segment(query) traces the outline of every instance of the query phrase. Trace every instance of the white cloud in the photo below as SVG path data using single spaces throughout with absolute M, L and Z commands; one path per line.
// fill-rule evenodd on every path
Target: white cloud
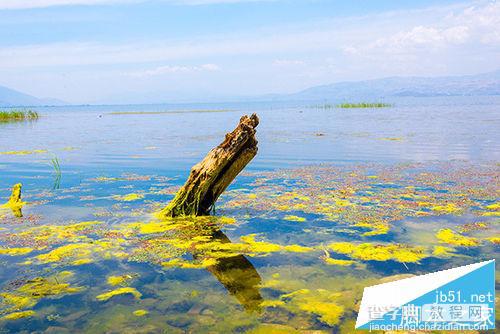
M 495 43 L 500 44 L 500 2 L 491 2 L 485 4 L 479 3 L 474 6 L 470 6 L 455 12 L 452 12 L 433 23 L 425 25 L 417 25 L 407 30 L 403 30 L 386 36 L 381 37 L 360 47 L 353 45 L 347 45 L 342 48 L 346 54 L 361 54 L 382 53 L 387 54 L 394 53 L 403 54 L 401 53 L 414 54 L 419 49 L 426 49 L 429 51 L 462 45 L 482 43 L 491 46 Z
M 140 71 L 130 72 L 125 75 L 136 77 L 148 77 L 164 75 L 168 74 L 185 73 L 206 72 L 210 72 L 219 71 L 220 67 L 215 64 L 205 64 L 197 66 L 175 66 L 167 65 L 158 67 L 153 69 Z

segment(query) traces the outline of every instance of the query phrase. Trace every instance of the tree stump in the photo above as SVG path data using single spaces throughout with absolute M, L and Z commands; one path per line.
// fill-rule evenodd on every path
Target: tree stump
M 259 123 L 259 119 L 255 113 L 249 117 L 246 115 L 241 118 L 237 127 L 230 133 L 226 134 L 224 141 L 219 145 L 211 150 L 201 162 L 192 167 L 190 174 L 186 182 L 177 193 L 173 200 L 159 213 L 160 217 L 174 217 L 186 215 L 193 215 L 197 216 L 209 214 L 218 198 L 234 179 L 253 158 L 257 153 L 257 141 L 255 137 L 256 128 Z

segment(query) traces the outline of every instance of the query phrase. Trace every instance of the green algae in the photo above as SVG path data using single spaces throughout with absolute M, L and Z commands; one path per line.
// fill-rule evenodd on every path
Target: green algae
M 137 289 L 130 287 L 121 287 L 123 288 L 118 288 L 105 293 L 100 294 L 96 296 L 96 299 L 100 301 L 106 301 L 110 299 L 115 296 L 126 294 L 130 294 L 136 298 L 136 299 L 140 299 L 142 295 Z
M 410 173 L 404 168 L 321 169 L 317 175 L 315 168 L 287 171 L 286 179 L 298 179 L 295 186 L 278 184 L 281 173 L 259 175 L 251 194 L 236 187 L 223 197 L 218 217 L 189 217 L 161 220 L 152 215 L 162 204 L 139 200 L 109 208 L 112 214 L 93 221 L 83 214 L 81 219 L 53 220 L 49 217 L 43 218 L 37 225 L 21 224 L 10 226 L 0 232 L 1 248 L 11 270 L 50 270 L 49 282 L 67 284 L 61 273 L 68 269 L 78 273 L 70 278 L 79 284 L 71 287 L 90 286 L 77 292 L 33 298 L 10 287 L 17 284 L 18 273 L 2 289 L 3 314 L 18 312 L 12 308 L 16 303 L 22 312 L 33 308 L 44 319 L 46 314 L 60 314 L 60 319 L 71 318 L 54 299 L 68 295 L 81 306 L 71 306 L 72 311 L 85 312 L 77 324 L 74 320 L 57 320 L 67 328 L 83 328 L 96 332 L 111 331 L 127 332 L 143 325 L 146 332 L 242 332 L 269 329 L 303 332 L 315 330 L 349 332 L 363 287 L 383 282 L 382 272 L 408 272 L 400 263 L 407 263 L 413 273 L 424 273 L 437 267 L 423 267 L 420 262 L 433 265 L 434 261 L 445 261 L 448 268 L 474 259 L 462 254 L 461 245 L 442 243 L 434 235 L 448 227 L 454 234 L 478 240 L 477 251 L 491 255 L 498 239 L 494 219 L 482 215 L 495 209 L 488 182 L 471 181 L 450 183 L 464 177 L 454 172 L 447 175 Z M 280 216 L 304 217 L 300 224 L 284 223 Z M 26 254 L 10 255 L 16 249 L 26 248 Z M 134 316 L 137 310 L 146 310 L 148 316 Z M 422 230 L 406 230 L 408 222 Z M 141 294 L 139 298 L 133 293 L 121 288 L 131 288 Z M 41 299 L 52 300 L 48 309 Z M 130 187 L 130 192 L 143 192 Z M 482 171 L 481 177 L 492 175 Z M 403 228 L 410 235 L 401 234 Z

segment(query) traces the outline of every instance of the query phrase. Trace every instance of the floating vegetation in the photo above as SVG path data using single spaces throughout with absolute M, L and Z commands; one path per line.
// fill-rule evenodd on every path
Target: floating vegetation
M 36 314 L 34 311 L 30 310 L 26 311 L 24 311 L 14 312 L 1 317 L 1 320 L 15 320 L 23 318 L 31 317 L 35 315 Z
M 120 196 L 120 195 L 113 196 L 113 198 L 119 201 L 123 201 L 127 202 L 139 200 L 143 198 L 144 198 L 144 196 L 143 194 L 131 193 L 129 194 L 124 195 Z
M 134 277 L 134 275 L 130 274 L 123 274 L 125 275 L 114 276 L 110 276 L 107 278 L 107 282 L 108 284 L 113 286 L 122 285 L 127 285 Z
M 140 310 L 136 310 L 132 313 L 136 316 L 141 317 L 147 315 L 149 312 L 147 310 L 139 309 Z
M 35 111 L 27 109 L 16 109 L 14 110 L 4 111 L 0 111 L 0 123 L 12 122 L 33 121 L 38 119 L 39 118 L 39 114 Z
M 218 209 L 219 216 L 160 218 L 154 214 L 164 205 L 166 193 L 157 189 L 169 188 L 169 196 L 174 188 L 168 179 L 150 175 L 122 174 L 85 179 L 80 185 L 62 190 L 64 197 L 46 191 L 36 194 L 30 186 L 30 202 L 40 199 L 52 201 L 29 208 L 44 214 L 35 221 L 0 219 L 0 259 L 4 268 L 0 274 L 0 317 L 4 328 L 26 328 L 34 323 L 41 332 L 55 326 L 75 331 L 102 332 L 128 332 L 142 325 L 147 332 L 273 332 L 299 333 L 318 331 L 352 332 L 359 301 L 364 287 L 407 277 L 408 273 L 419 274 L 494 257 L 500 241 L 497 217 L 483 214 L 498 211 L 497 168 L 493 164 L 477 167 L 443 164 L 429 166 L 419 164 L 385 165 L 368 164 L 333 166 L 325 165 L 245 174 L 221 199 Z M 82 209 L 66 216 L 46 214 L 48 208 L 59 208 L 67 201 Z M 118 197 L 148 194 L 147 201 L 143 197 L 128 201 L 108 202 L 120 186 L 128 192 Z M 86 201 L 80 202 L 83 195 L 89 196 Z M 469 253 L 473 245 L 474 259 Z M 9 207 L 5 214 L 12 216 Z
M 478 246 L 479 242 L 476 238 L 468 237 L 462 235 L 457 233 L 450 229 L 440 229 L 436 234 L 436 236 L 440 242 L 441 242 L 453 245 L 468 247 L 474 246 Z
M 120 295 L 126 294 L 130 294 L 134 296 L 134 298 L 139 299 L 141 298 L 142 294 L 134 288 L 130 287 L 122 287 L 124 288 L 119 288 L 96 296 L 96 299 L 100 301 L 106 301 L 115 296 Z
M 407 263 L 418 262 L 429 255 L 426 255 L 423 247 L 414 247 L 406 245 L 396 244 L 389 244 L 389 245 L 365 243 L 357 245 L 352 243 L 344 242 L 340 242 L 338 243 L 333 243 L 328 246 L 330 249 L 337 253 L 346 255 L 355 259 L 366 261 L 383 261 L 394 260 L 400 262 Z
M 37 154 L 41 154 L 49 152 L 47 150 L 37 149 L 35 150 L 30 150 L 12 151 L 8 151 L 0 152 L 0 155 L 24 155 Z

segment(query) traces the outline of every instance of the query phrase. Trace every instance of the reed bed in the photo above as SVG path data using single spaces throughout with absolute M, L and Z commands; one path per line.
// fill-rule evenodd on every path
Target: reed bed
M 0 112 L 0 122 L 8 122 L 27 121 L 31 121 L 36 120 L 39 118 L 39 114 L 35 111 L 31 110 L 23 110 L 19 109 L 19 110 L 15 109 L 17 110 L 1 111 Z

